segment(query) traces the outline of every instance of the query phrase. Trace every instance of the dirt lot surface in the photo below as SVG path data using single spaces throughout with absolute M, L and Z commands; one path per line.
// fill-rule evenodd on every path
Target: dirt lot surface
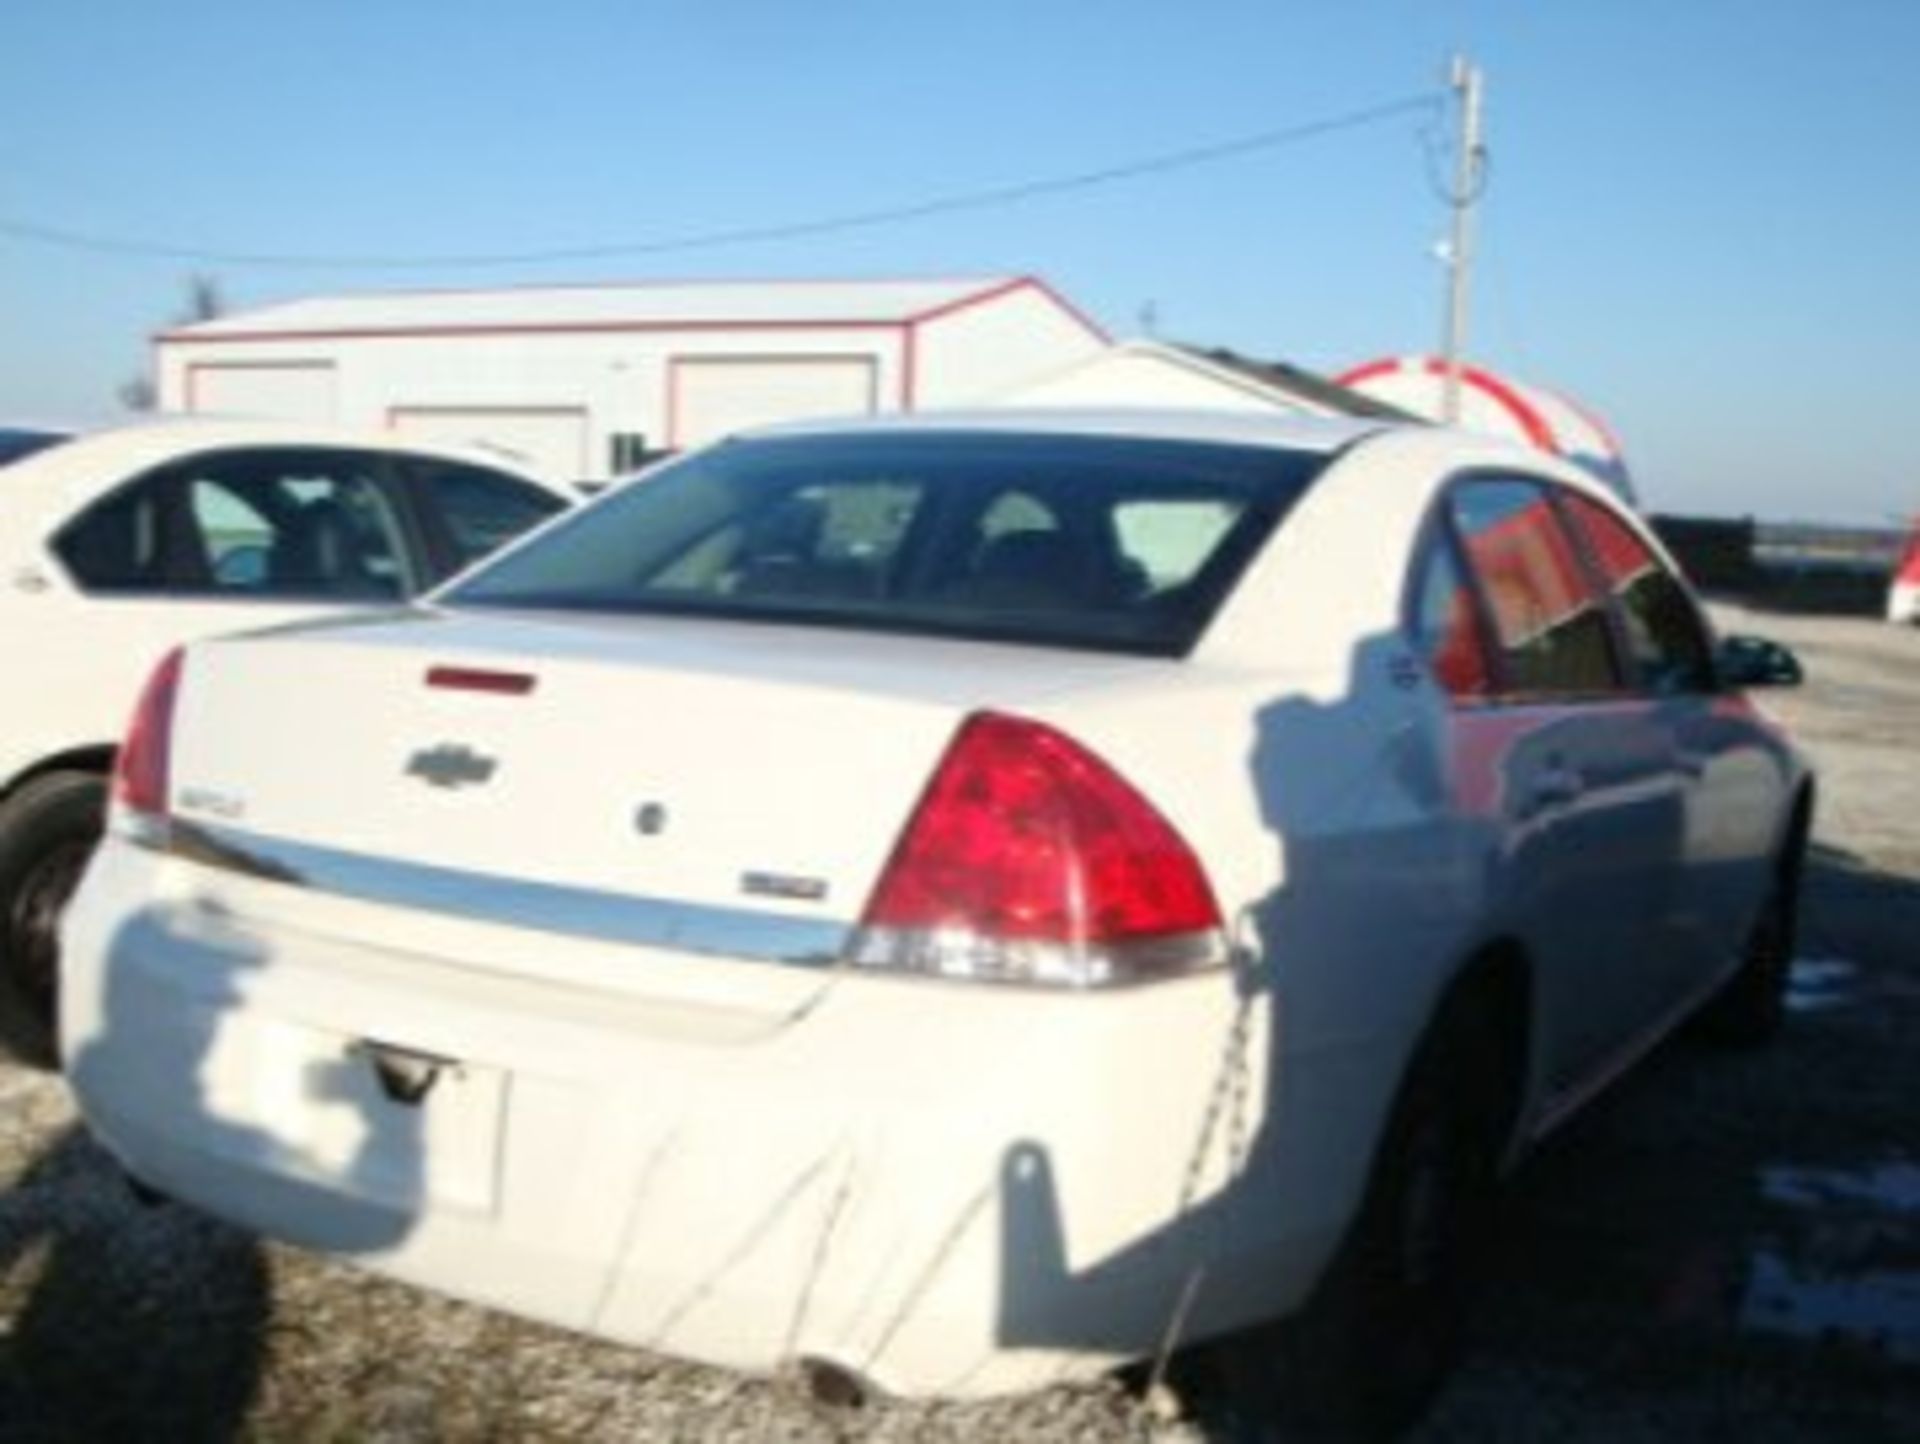
M 1825 790 L 1789 1035 L 1753 1056 L 1675 1043 L 1541 1152 L 1517 1180 L 1466 1362 L 1418 1437 L 1426 1440 L 1920 1440 L 1920 775 L 1920 634 L 1868 622 L 1725 613 L 1729 629 L 1764 631 L 1803 650 L 1810 684 L 1768 699 L 1795 724 L 1823 767 Z M 988 1407 L 874 1406 L 853 1414 L 820 1411 L 788 1383 L 749 1380 L 603 1345 L 428 1296 L 238 1234 L 181 1208 L 136 1206 L 82 1134 L 59 1081 L 0 1064 L 0 1439 L 588 1440 L 1259 1439 L 1259 1424 L 1215 1400 L 1192 1419 L 1167 1420 L 1113 1387 L 1059 1391 Z

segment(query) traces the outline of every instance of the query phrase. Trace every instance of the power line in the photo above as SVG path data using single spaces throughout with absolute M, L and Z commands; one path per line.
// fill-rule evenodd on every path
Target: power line
M 335 255 L 231 251 L 154 240 L 97 234 L 26 218 L 0 215 L 0 235 L 27 242 L 100 254 L 228 266 L 350 270 L 494 268 L 672 253 L 789 240 L 883 226 L 966 211 L 989 209 L 1214 163 L 1244 155 L 1278 149 L 1418 111 L 1433 111 L 1443 102 L 1440 92 L 1426 92 L 1323 118 L 1083 171 L 936 197 L 920 202 L 782 223 L 707 230 L 653 239 L 523 252 L 401 256 L 362 254 Z

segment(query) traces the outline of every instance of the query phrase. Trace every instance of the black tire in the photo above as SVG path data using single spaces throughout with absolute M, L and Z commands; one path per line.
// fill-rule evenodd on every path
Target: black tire
M 56 772 L 32 779 L 0 804 L 0 1043 L 19 1060 L 48 1069 L 57 1065 L 58 921 L 102 833 L 105 799 L 105 781 L 88 773 Z
M 1369 1185 L 1346 1239 L 1304 1308 L 1294 1317 L 1221 1343 L 1217 1362 L 1232 1397 L 1287 1439 L 1369 1440 L 1391 1438 L 1410 1426 L 1428 1406 L 1461 1352 L 1473 1264 L 1488 1231 L 1511 1111 L 1510 1049 L 1492 1009 L 1462 995 L 1435 1020 L 1409 1068 L 1380 1144 Z
M 1735 1047 L 1757 1047 L 1774 1039 L 1785 1025 L 1791 968 L 1797 945 L 1798 904 L 1804 842 L 1798 842 L 1775 871 L 1773 882 L 1754 922 L 1741 966 L 1703 1008 L 1696 1019 L 1700 1035 L 1715 1043 Z

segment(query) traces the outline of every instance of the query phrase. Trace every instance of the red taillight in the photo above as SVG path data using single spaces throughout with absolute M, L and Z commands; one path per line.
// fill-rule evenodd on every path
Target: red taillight
M 159 663 L 145 685 L 118 755 L 114 783 L 114 801 L 129 811 L 156 817 L 164 816 L 167 810 L 172 726 L 184 654 L 176 648 Z
M 1121 981 L 1218 960 L 1221 916 L 1210 886 L 1192 850 L 1158 811 L 1107 764 L 1069 737 L 1036 721 L 978 713 L 960 729 L 903 834 L 867 906 L 856 961 L 946 974 L 1085 985 Z

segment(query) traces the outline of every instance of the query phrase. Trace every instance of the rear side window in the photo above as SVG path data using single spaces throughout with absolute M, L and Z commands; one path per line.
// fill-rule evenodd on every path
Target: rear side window
M 729 443 L 695 455 L 629 487 L 471 578 L 446 599 L 455 604 L 698 615 L 1180 655 L 1191 648 L 1252 556 L 1325 461 L 1318 453 L 1162 440 L 919 431 L 758 438 Z
M 173 592 L 191 595 L 360 601 L 400 597 L 415 586 L 415 563 L 390 495 L 375 478 L 372 459 L 355 451 L 242 449 L 195 456 L 146 475 L 87 510 L 56 537 L 53 548 L 83 587 L 102 592 Z
M 163 486 L 145 483 L 124 489 L 86 511 L 55 538 L 52 548 L 75 579 L 85 588 L 102 591 L 134 591 L 165 586 L 168 580 Z
M 1452 519 L 1487 606 L 1498 650 L 1504 690 L 1525 696 L 1589 695 L 1618 690 L 1608 615 L 1577 547 L 1541 485 L 1518 479 L 1466 480 L 1453 489 L 1450 499 Z
M 1450 548 L 1443 538 L 1426 550 L 1414 598 L 1414 626 L 1418 648 L 1440 686 L 1453 697 L 1465 699 L 1489 696 L 1494 691 L 1470 584 Z
M 1629 526 L 1605 507 L 1570 491 L 1562 497 L 1616 603 L 1624 626 L 1635 683 L 1642 689 L 1663 694 L 1710 689 L 1714 678 L 1710 644 L 1694 604 L 1683 585 Z
M 209 457 L 179 468 L 186 521 L 179 560 L 183 583 L 230 594 L 370 600 L 401 597 L 412 587 L 405 539 L 389 496 L 374 478 L 372 458 L 347 452 L 234 453 Z

